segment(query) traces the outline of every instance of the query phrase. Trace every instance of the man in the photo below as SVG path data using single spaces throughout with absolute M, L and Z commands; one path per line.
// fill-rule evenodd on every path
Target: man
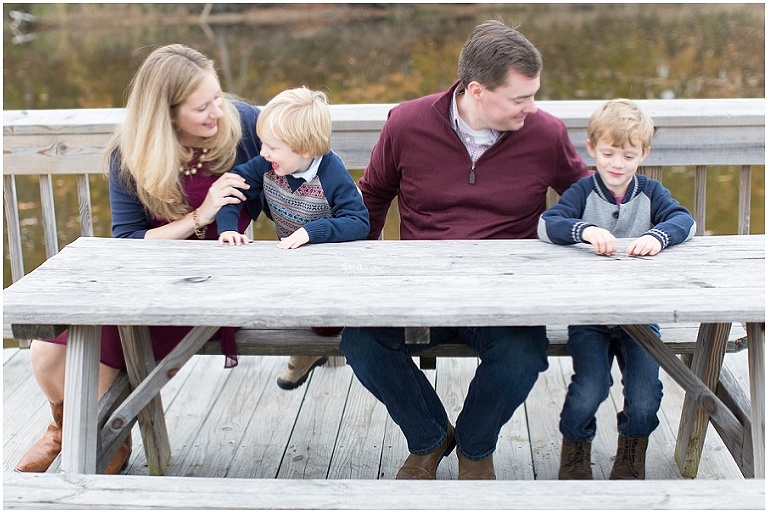
M 457 81 L 448 91 L 405 102 L 391 110 L 359 185 L 370 214 L 372 240 L 379 237 L 393 198 L 398 197 L 401 239 L 481 239 L 536 238 L 538 217 L 545 209 L 548 186 L 560 193 L 589 172 L 570 141 L 563 122 L 537 109 L 534 98 L 540 86 L 542 55 L 522 34 L 498 21 L 488 21 L 475 28 L 460 53 Z M 500 430 L 527 396 L 541 371 L 547 368 L 546 350 L 548 343 L 545 327 L 494 327 L 430 328 L 430 346 L 458 338 L 479 353 L 481 359 L 454 429 L 437 394 L 410 356 L 429 345 L 405 345 L 404 328 L 346 328 L 340 346 L 360 382 L 386 406 L 389 413 L 405 434 L 410 454 L 396 475 L 396 479 L 434 479 L 439 462 L 458 445 L 459 479 L 495 479 L 493 456 Z

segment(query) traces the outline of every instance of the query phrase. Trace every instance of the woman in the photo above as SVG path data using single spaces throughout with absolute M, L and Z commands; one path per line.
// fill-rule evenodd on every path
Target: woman
M 117 237 L 167 239 L 218 239 L 214 220 L 219 208 L 228 203 L 238 203 L 246 198 L 238 188 L 247 187 L 243 178 L 228 172 L 233 166 L 247 161 L 259 154 L 262 144 L 254 132 L 259 109 L 231 99 L 222 93 L 213 62 L 196 50 L 177 44 L 158 48 L 149 55 L 139 69 L 131 84 L 124 123 L 117 129 L 105 152 L 105 160 L 109 169 L 113 235 Z M 54 419 L 41 439 L 26 452 L 15 469 L 25 472 L 45 472 L 61 450 L 62 436 L 66 331 L 56 339 L 32 341 L 30 354 L 33 374 L 50 404 Z M 101 360 L 98 389 L 99 397 L 107 390 L 125 364 L 117 327 L 105 326 L 102 331 Z M 179 342 L 191 327 L 152 327 L 150 330 L 156 359 L 163 359 Z M 233 328 L 223 328 L 213 338 L 221 338 L 227 368 L 237 365 Z M 132 444 L 130 435 L 106 470 L 106 474 L 116 474 L 127 466 Z M 261 209 L 260 200 L 246 203 L 238 222 L 238 230 L 244 231 L 252 218 L 256 219 Z

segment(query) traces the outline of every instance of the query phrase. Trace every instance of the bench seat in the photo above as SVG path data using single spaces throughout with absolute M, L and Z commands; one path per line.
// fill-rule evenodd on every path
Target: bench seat
M 229 509 L 268 510 L 273 509 L 368 510 L 374 499 L 376 510 L 459 509 L 579 510 L 666 509 L 714 509 L 763 510 L 765 506 L 765 483 L 764 479 L 744 480 L 713 480 L 583 481 L 529 480 L 505 481 L 443 481 L 347 480 L 255 479 L 233 478 L 83 475 L 5 473 L 4 478 L 4 509 L 45 509 L 53 507 L 71 509 L 99 508 L 104 509 Z
M 239 355 L 289 355 L 312 354 L 332 356 L 342 356 L 339 347 L 341 335 L 327 337 L 318 335 L 307 328 L 293 329 L 240 329 L 236 334 Z M 696 343 L 698 331 L 698 325 L 673 324 L 660 326 L 663 342 L 674 354 L 692 354 Z M 457 340 L 424 351 L 418 355 L 423 360 L 441 356 L 454 357 L 474 357 L 477 353 Z M 567 326 L 548 327 L 547 331 L 550 342 L 548 352 L 549 356 L 567 356 Z M 740 324 L 733 324 L 728 342 L 726 352 L 737 352 L 746 348 L 746 332 Z M 213 355 L 221 355 L 219 340 L 212 340 L 205 344 L 198 354 Z

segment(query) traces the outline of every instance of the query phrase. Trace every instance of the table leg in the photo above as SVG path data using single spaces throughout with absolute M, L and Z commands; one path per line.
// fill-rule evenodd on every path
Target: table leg
M 157 394 L 138 415 L 138 420 L 147 457 L 148 470 L 150 475 L 164 475 L 171 456 L 170 446 L 161 395 Z M 127 370 L 132 389 L 136 388 L 156 367 L 149 330 L 148 326 L 120 326 L 119 329 L 125 357 Z
M 98 412 L 97 408 L 101 326 L 70 326 L 66 350 L 64 403 L 65 407 L 65 419 L 63 425 L 61 464 L 62 471 L 66 473 L 95 474 L 96 466 L 98 427 Z
M 765 479 L 765 361 L 764 332 L 765 328 L 763 323 L 747 323 L 749 372 L 750 390 L 752 414 L 752 437 L 754 456 L 754 476 L 758 479 Z
M 647 325 L 622 325 L 623 329 L 634 339 L 645 348 L 648 352 L 660 365 L 686 392 L 696 403 L 708 413 L 712 420 L 718 423 L 722 429 L 736 437 L 743 433 L 743 426 L 731 411 L 700 378 L 693 373 L 680 359 L 669 350 Z
M 219 328 L 203 326 L 193 328 L 182 340 L 134 389 L 130 395 L 109 418 L 101 431 L 102 440 L 106 447 L 111 445 L 120 434 L 122 429 L 144 409 L 155 398 L 160 394 L 162 388 L 178 371 L 205 343 Z M 159 415 L 164 424 L 164 415 L 162 411 L 154 410 L 155 414 Z M 160 471 L 160 466 L 155 470 Z
M 682 476 L 692 478 L 697 476 L 699 464 L 710 419 L 707 412 L 699 408 L 694 398 L 686 392 L 679 426 L 675 452 L 675 457 Z M 700 326 L 693 356 L 690 363 L 691 371 L 711 390 L 716 390 L 724 358 L 727 343 L 731 328 L 731 323 L 707 323 Z

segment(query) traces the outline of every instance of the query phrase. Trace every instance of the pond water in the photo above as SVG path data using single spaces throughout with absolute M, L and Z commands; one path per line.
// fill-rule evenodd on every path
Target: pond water
M 3 98 L 5 110 L 124 107 L 125 89 L 142 59 L 156 46 L 182 41 L 216 60 L 224 88 L 259 106 L 285 88 L 303 85 L 328 91 L 332 103 L 386 103 L 402 101 L 447 88 L 455 80 L 457 55 L 473 26 L 492 17 L 517 25 L 542 52 L 545 64 L 539 100 L 694 98 L 763 98 L 765 89 L 765 13 L 763 4 L 217 4 L 205 14 L 205 4 L 3 4 Z M 708 171 L 707 228 L 717 234 L 735 233 L 739 169 L 718 166 Z M 45 260 L 37 183 L 20 179 L 18 189 L 26 271 Z M 55 182 L 60 248 L 78 236 L 79 222 L 74 180 L 64 177 Z M 109 236 L 110 219 L 106 181 L 95 177 L 91 182 L 96 236 Z M 692 168 L 665 169 L 664 183 L 686 207 L 693 209 Z M 753 173 L 751 232 L 764 233 L 764 174 L 762 168 Z M 275 239 L 273 225 L 262 218 L 256 233 L 257 238 Z M 31 21 L 13 22 L 12 10 L 33 14 Z M 4 288 L 11 283 L 7 252 L 4 244 Z M 387 238 L 397 238 L 397 228 L 389 222 Z

